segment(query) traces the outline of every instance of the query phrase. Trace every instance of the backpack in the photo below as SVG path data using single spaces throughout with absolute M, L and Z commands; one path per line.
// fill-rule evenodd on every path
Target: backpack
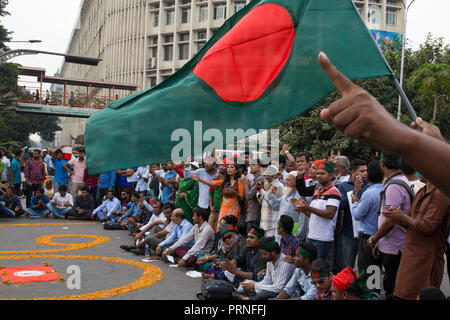
M 405 182 L 401 180 L 391 180 L 393 181 L 389 181 L 380 194 L 380 203 L 379 210 L 381 213 L 382 203 L 385 198 L 386 193 L 387 189 L 389 186 L 394 184 L 402 186 L 408 192 L 410 199 L 410 205 L 413 202 L 415 195 L 413 188 Z
M 104 230 L 122 230 L 122 228 L 120 224 L 110 221 L 107 222 L 104 222 L 106 223 L 102 226 L 104 226 Z
M 202 287 L 201 292 L 198 293 L 197 296 L 200 300 L 228 300 L 232 298 L 232 294 L 233 290 L 232 286 L 229 282 L 224 280 L 210 279 L 204 279 L 202 283 Z

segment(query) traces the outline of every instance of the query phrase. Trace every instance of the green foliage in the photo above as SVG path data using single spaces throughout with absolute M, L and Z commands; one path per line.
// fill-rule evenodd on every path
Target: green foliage
M 444 45 L 442 38 L 434 38 L 429 34 L 425 42 L 415 51 L 409 48 L 405 49 L 405 59 L 404 76 L 407 80 L 404 84 L 404 90 L 417 114 L 426 121 L 431 121 L 433 117 L 433 109 L 434 99 L 433 94 L 419 89 L 418 82 L 408 79 L 414 77 L 414 72 L 419 73 L 422 68 L 436 73 L 432 76 L 440 78 L 436 81 L 440 86 L 440 104 L 444 106 L 438 109 L 435 124 L 439 126 L 443 135 L 448 139 L 450 135 L 450 123 L 449 92 L 448 88 L 449 82 L 449 77 L 448 73 L 450 58 L 448 45 Z M 280 130 L 280 139 L 282 144 L 288 144 L 292 147 L 291 152 L 295 154 L 301 151 L 310 151 L 315 159 L 326 157 L 329 147 L 340 147 L 350 159 L 360 158 L 371 161 L 376 155 L 376 150 L 355 140 L 348 138 L 341 134 L 331 125 L 320 119 L 320 112 L 341 97 L 336 90 L 330 94 L 307 112 L 278 126 Z M 367 90 L 382 103 L 387 110 L 396 117 L 398 105 L 398 93 L 396 92 L 391 77 L 380 77 L 376 78 L 359 80 L 355 82 Z M 381 48 L 385 57 L 395 74 L 399 79 L 401 60 L 401 45 L 399 40 Z M 401 121 L 408 125 L 412 122 L 403 104 Z
M 27 130 L 32 134 L 37 134 L 43 139 L 49 141 L 53 141 L 56 130 L 61 132 L 62 128 L 58 126 L 58 118 L 54 116 L 38 115 L 33 115 L 30 114 L 22 116 L 25 117 L 29 123 Z

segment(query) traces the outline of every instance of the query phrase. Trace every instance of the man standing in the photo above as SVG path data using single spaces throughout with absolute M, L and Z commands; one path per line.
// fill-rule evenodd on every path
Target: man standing
M 50 216 L 52 218 L 56 218 L 54 217 L 60 218 L 68 212 L 72 208 L 73 204 L 73 199 L 71 194 L 67 193 L 67 186 L 63 185 L 59 187 L 59 192 L 55 194 L 52 200 L 47 206 L 51 213 Z
M 197 175 L 200 179 L 210 181 L 215 177 L 217 171 L 215 163 L 213 158 L 205 158 L 205 168 L 201 168 L 197 170 L 193 171 L 186 168 L 184 171 L 184 178 L 192 178 Z M 199 181 L 199 190 L 198 207 L 209 210 L 209 190 L 210 186 Z
M 294 263 L 296 268 L 292 277 L 284 288 L 276 298 L 276 300 L 288 299 L 303 300 L 315 300 L 317 290 L 312 282 L 312 277 L 310 273 L 311 269 L 311 263 L 316 259 L 317 251 L 313 244 L 306 243 L 301 245 L 296 252 L 294 259 Z
M 125 191 L 130 195 L 133 191 L 134 182 L 128 182 L 129 178 L 133 176 L 137 169 L 136 167 L 133 168 L 117 170 L 117 190 L 116 190 L 118 195 L 123 194 L 121 193 Z
M 159 181 L 162 187 L 162 192 L 161 201 L 164 203 L 170 202 L 174 203 L 176 199 L 176 191 L 173 185 L 169 183 L 169 180 L 175 180 L 177 176 L 177 174 L 173 167 L 173 165 L 172 161 L 168 161 L 167 163 L 167 167 L 168 171 L 165 175 L 160 177 Z
M 46 215 L 48 215 L 50 212 L 46 205 L 50 202 L 50 198 L 44 194 L 45 192 L 43 188 L 39 188 L 36 192 L 31 201 L 31 208 L 27 209 L 28 213 L 31 217 L 32 218 L 41 218 Z
M 404 245 L 406 230 L 401 226 L 389 221 L 385 221 L 385 215 L 379 215 L 378 222 L 378 231 L 368 239 L 368 244 L 376 252 L 380 252 L 382 263 L 385 269 L 384 280 L 383 278 L 384 289 L 386 293 L 386 299 L 392 299 L 397 273 L 399 267 Z M 387 155 L 383 153 L 381 156 L 380 166 L 385 175 L 384 189 L 381 198 L 381 211 L 384 212 L 391 207 L 398 207 L 405 215 L 409 209 L 414 196 L 408 180 L 400 170 L 401 159 L 397 156 L 391 155 Z
M 294 272 L 295 265 L 284 261 L 285 255 L 281 251 L 279 244 L 276 242 L 274 237 L 267 237 L 260 240 L 259 245 L 263 257 L 267 262 L 265 278 L 259 282 L 250 281 L 242 282 L 241 285 L 248 294 L 250 298 L 244 297 L 240 299 L 244 300 L 265 300 L 269 298 L 275 298 L 283 289 L 291 278 Z
M 52 159 L 51 164 L 52 162 L 55 172 L 55 186 L 54 184 L 55 191 L 59 190 L 60 186 L 65 185 L 68 189 L 69 183 L 68 176 L 68 172 L 65 170 L 63 166 L 69 161 L 64 159 L 63 158 L 62 149 L 57 149 L 52 152 Z
M 13 189 L 13 193 L 18 196 L 20 196 L 20 191 L 22 182 L 21 171 L 21 161 L 24 153 L 21 149 L 17 149 L 14 154 L 15 154 L 13 160 L 12 160 L 9 174 L 10 184 Z
M 6 151 L 2 150 L 0 154 L 0 159 L 4 166 L 0 179 L 2 184 L 4 183 L 8 183 L 9 173 L 11 165 L 11 163 L 7 156 L 7 155 Z
M 247 199 L 248 203 L 247 211 L 245 221 L 246 221 L 247 233 L 254 227 L 258 227 L 260 222 L 261 216 L 261 205 L 257 197 L 258 191 L 262 189 L 264 185 L 264 177 L 261 173 L 262 166 L 258 158 L 255 163 L 251 165 L 250 172 L 254 178 L 251 182 L 247 177 L 241 178 L 241 182 L 245 185 L 245 198 Z
M 378 161 L 374 160 L 368 164 L 368 179 L 370 183 L 370 187 L 366 190 L 360 199 L 357 195 L 352 194 L 352 211 L 354 219 L 359 222 L 358 238 L 359 240 L 358 259 L 357 261 L 358 271 L 361 272 L 371 265 L 377 265 L 381 266 L 380 260 L 373 257 L 372 250 L 368 245 L 367 240 L 378 231 L 378 216 L 380 212 L 380 194 L 383 190 L 382 182 L 384 177 L 384 173 L 381 169 Z
M 90 220 L 92 214 L 95 209 L 95 201 L 89 193 L 89 189 L 86 187 L 81 187 L 81 195 L 75 197 L 73 208 L 67 212 L 64 216 L 65 219 L 76 220 Z
M 149 189 L 148 187 L 149 183 L 148 178 L 146 182 L 144 178 L 145 174 L 149 171 L 149 165 L 145 166 L 141 166 L 137 168 L 136 175 L 138 182 L 137 180 L 135 191 L 141 194 L 141 193 L 146 197 L 148 194 Z
M 178 267 L 188 267 L 193 265 L 196 261 L 196 256 L 199 254 L 209 254 L 214 244 L 214 231 L 208 222 L 209 214 L 209 209 L 197 208 L 193 213 L 194 227 L 184 236 L 168 249 L 164 253 L 165 255 L 169 254 L 176 249 L 194 240 L 194 245 L 184 254 L 182 256 L 178 263 Z
M 84 177 L 86 166 L 85 154 L 85 150 L 81 149 L 79 152 L 78 158 L 73 159 L 63 165 L 63 167 L 72 177 L 72 196 L 77 197 L 79 191 L 84 185 Z M 73 171 L 68 167 L 69 165 L 73 167 Z
M 25 167 L 24 173 L 25 175 L 27 188 L 26 201 L 26 208 L 30 208 L 32 194 L 38 189 L 42 188 L 44 180 L 46 179 L 46 175 L 45 166 L 40 156 L 40 150 L 33 150 L 33 158 L 27 161 Z
M 314 193 L 313 200 L 309 206 L 304 200 L 295 200 L 296 210 L 303 212 L 310 217 L 308 235 L 306 241 L 312 243 L 316 248 L 318 253 L 317 258 L 327 259 L 329 251 L 334 240 L 334 234 L 337 217 L 337 213 L 340 203 L 341 196 L 338 189 L 331 183 L 335 165 L 327 160 L 321 163 L 317 172 L 317 179 L 320 186 Z M 297 179 L 297 182 L 301 183 L 303 187 L 299 190 L 302 197 L 301 189 L 306 189 L 303 179 Z
M 333 182 L 334 185 L 337 186 L 342 183 L 348 182 L 350 178 L 350 163 L 349 159 L 345 156 L 336 156 L 334 162 L 336 165 L 335 174 L 336 176 Z
M 115 215 L 121 210 L 121 205 L 120 200 L 115 197 L 114 192 L 113 190 L 108 190 L 107 193 L 107 200 L 93 211 L 91 218 L 93 221 L 97 217 L 99 221 L 104 222 L 108 220 L 106 219 L 113 220 L 114 220 Z
M 353 228 L 353 220 L 349 204 L 349 200 L 347 195 L 350 191 L 360 199 L 369 186 L 367 182 L 367 162 L 363 160 L 357 159 L 351 163 L 351 175 L 348 181 L 342 183 L 337 187 L 340 193 L 341 197 L 335 235 L 335 242 L 338 242 L 334 252 L 335 254 L 335 265 L 333 265 L 339 272 L 349 266 L 354 268 L 355 261 L 359 246 L 359 241 Z

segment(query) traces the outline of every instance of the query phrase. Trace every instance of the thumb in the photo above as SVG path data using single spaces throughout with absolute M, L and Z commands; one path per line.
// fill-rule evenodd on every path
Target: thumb
M 330 79 L 338 91 L 344 96 L 353 90 L 356 85 L 354 84 L 343 74 L 332 64 L 324 52 L 320 52 L 318 59 L 319 59 L 319 63 L 324 71 Z

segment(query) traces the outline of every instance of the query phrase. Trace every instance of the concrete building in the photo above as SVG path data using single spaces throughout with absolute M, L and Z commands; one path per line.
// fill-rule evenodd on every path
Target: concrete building
M 247 4 L 250 0 L 85 0 L 81 3 L 79 16 L 66 51 L 66 53 L 100 58 L 104 60 L 96 67 L 71 64 L 62 64 L 61 71 L 63 77 L 135 84 L 141 90 L 152 87 L 169 77 L 195 55 L 206 42 L 228 18 Z M 354 0 L 360 12 L 372 33 L 380 42 L 403 31 L 403 15 L 404 9 L 400 0 Z M 85 120 L 63 119 L 61 139 L 61 143 L 72 145 L 74 138 L 84 134 Z M 108 95 L 108 93 L 99 91 L 98 95 Z M 118 93 L 120 97 L 128 93 Z

